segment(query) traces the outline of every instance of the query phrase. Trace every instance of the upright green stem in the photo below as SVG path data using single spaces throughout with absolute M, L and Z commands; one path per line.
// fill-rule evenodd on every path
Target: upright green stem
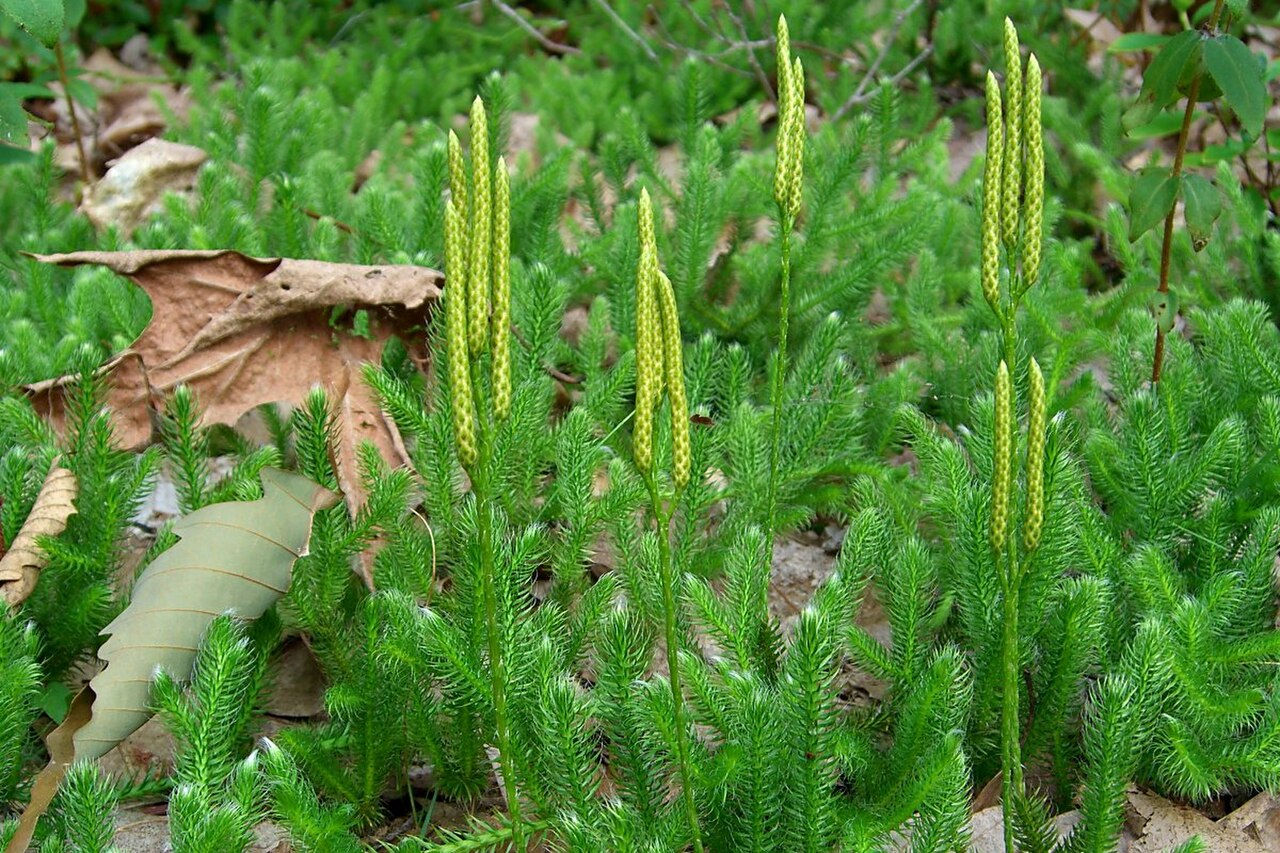
M 695 853 L 704 853 L 696 805 L 694 798 L 689 754 L 688 731 L 679 666 L 679 639 L 673 577 L 674 571 L 669 535 L 671 512 L 663 509 L 663 504 L 653 477 L 646 474 L 646 480 L 656 521 L 658 526 L 659 568 L 663 597 L 667 660 L 674 711 L 675 734 L 683 795 Z
M 1193 78 L 1187 93 L 1186 104 L 1177 142 L 1171 174 L 1175 181 L 1179 180 L 1183 171 L 1190 130 L 1193 120 L 1201 83 L 1201 74 L 1197 73 Z M 1171 257 L 1176 205 L 1166 215 L 1162 238 L 1158 293 L 1166 295 L 1169 291 L 1169 281 L 1171 269 Z M 1152 384 L 1157 385 L 1160 380 L 1164 357 L 1166 332 L 1163 324 L 1158 318 L 1152 373 Z M 1216 0 L 1208 25 L 1210 32 L 1217 28 L 1225 0 Z
M 1014 372 L 1016 368 L 1016 304 L 1011 304 L 1007 314 L 1001 318 L 1003 338 L 1002 343 L 1004 360 L 1010 371 Z
M 1006 853 L 1015 853 L 1013 817 L 1015 802 L 1023 795 L 1023 779 L 1020 737 L 1019 671 L 1020 667 L 1019 642 L 1019 579 L 1017 574 L 1014 537 L 1010 535 L 1003 558 L 1005 563 L 1002 665 L 1002 804 L 1004 819 L 1004 836 Z
M 1001 754 L 1002 774 L 1002 805 L 1004 816 L 1004 836 L 1006 853 L 1015 853 L 1013 810 L 1016 799 L 1022 795 L 1023 785 L 1020 738 L 1019 671 L 1019 610 L 1020 586 L 1016 561 L 1016 538 L 1011 531 L 1006 540 L 1003 552 L 995 555 L 1004 593 L 1001 684 L 1002 688 Z M 1016 364 L 1016 338 L 1017 282 L 1011 280 L 1009 309 L 1001 317 L 1003 357 L 1011 372 Z
M 789 309 L 791 237 L 794 223 L 789 215 L 781 213 L 781 292 L 778 347 L 771 392 L 772 424 L 769 479 L 767 490 L 765 543 L 766 547 L 766 558 L 771 561 L 773 536 L 775 532 L 777 505 L 777 486 L 782 426 L 783 395 L 786 372 L 789 323 Z
M 491 430 L 486 423 L 481 429 L 478 464 L 473 474 L 473 491 L 477 504 L 477 529 L 480 543 L 482 586 L 487 627 L 487 639 L 498 751 L 498 758 L 511 819 L 515 851 L 526 850 L 520 804 L 510 743 L 510 734 L 506 703 L 506 676 L 501 632 L 499 624 L 495 577 L 495 564 L 490 511 L 490 472 Z

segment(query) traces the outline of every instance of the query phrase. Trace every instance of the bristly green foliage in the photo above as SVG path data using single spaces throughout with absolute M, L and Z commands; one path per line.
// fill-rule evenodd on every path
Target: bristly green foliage
M 62 690 L 128 592 L 124 536 L 143 533 L 153 554 L 173 544 L 169 529 L 145 530 L 137 505 L 162 465 L 182 511 L 257 496 L 257 471 L 281 463 L 336 487 L 337 402 L 318 389 L 293 412 L 265 407 L 266 447 L 222 427 L 203 429 L 196 394 L 180 387 L 153 413 L 164 447 L 130 456 L 113 445 L 98 364 L 128 347 L 149 316 L 141 290 L 100 269 L 48 267 L 18 253 L 81 249 L 232 248 L 258 255 L 445 266 L 446 204 L 474 191 L 451 184 L 448 132 L 479 90 L 488 109 L 488 149 L 510 161 L 511 313 L 511 394 L 509 415 L 487 421 L 488 464 L 460 460 L 442 309 L 424 328 L 433 358 L 425 373 L 397 340 L 363 373 L 402 434 L 412 464 L 394 471 L 368 447 L 357 452 L 359 495 L 319 516 L 279 618 L 313 650 L 325 678 L 325 714 L 249 751 L 259 693 L 278 625 L 214 621 L 188 687 L 161 678 L 155 699 L 179 743 L 175 779 L 107 785 L 91 767 L 75 767 L 44 831 L 45 850 L 108 850 L 113 802 L 131 789 L 167 789 L 174 850 L 243 850 L 255 821 L 276 821 L 299 851 L 359 851 L 394 819 L 401 851 L 502 850 L 528 838 L 553 850 L 666 851 L 690 848 L 695 824 L 710 850 L 966 851 L 971 800 L 1001 766 L 1002 711 L 1015 707 L 1030 790 L 1005 804 L 1022 850 L 1112 853 L 1130 783 L 1196 801 L 1280 787 L 1280 690 L 1273 565 L 1280 538 L 1279 242 L 1264 198 L 1233 174 L 1277 155 L 1224 147 L 1184 166 L 1216 166 L 1222 210 L 1207 248 L 1176 238 L 1169 261 L 1182 309 L 1166 310 L 1170 356 L 1158 391 L 1145 386 L 1152 357 L 1147 299 L 1160 264 L 1158 240 L 1127 240 L 1127 165 L 1150 143 L 1121 134 L 1129 58 L 1098 47 L 1052 4 L 1012 3 L 1054 85 L 1044 100 L 1045 240 L 1037 281 L 1007 323 L 992 316 L 979 276 L 982 159 L 956 170 L 981 115 L 980 78 L 1002 23 L 977 1 L 854 5 L 788 0 L 793 53 L 803 60 L 804 183 L 794 200 L 787 368 L 774 356 L 783 289 L 771 186 L 779 81 L 770 5 L 570 1 L 417 10 L 407 3 L 210 0 L 194 11 L 164 0 L 149 30 L 152 49 L 194 103 L 165 133 L 210 155 L 187 196 L 168 195 L 133 233 L 95 228 L 70 204 L 52 143 L 0 182 L 0 534 L 12 542 L 55 455 L 78 476 L 82 495 L 32 598 L 0 625 L 0 798 L 16 808 Z M 689 484 L 641 514 L 647 485 L 633 468 L 638 195 L 653 193 L 658 253 L 673 284 L 689 413 Z M 1042 366 L 1048 418 L 1042 530 L 1015 596 L 1003 596 L 989 528 L 998 419 L 990 380 L 1001 357 L 1008 362 L 1009 531 L 1020 531 L 1039 483 L 1021 472 L 1031 356 Z M 778 607 L 765 554 L 773 534 L 829 537 L 840 528 L 844 547 L 809 601 Z M 70 373 L 67 432 L 57 436 L 22 398 L 21 384 Z M 25 40 L 0 23 L 0 80 L 45 85 Z M 67 53 L 125 35 L 126 3 L 86 22 Z M 660 403 L 652 432 L 653 469 L 668 472 L 685 447 Z M 478 411 L 494 398 L 490 341 L 469 355 Z M 471 810 L 465 828 L 436 826 L 439 801 Z M 1002 668 L 1006 603 L 1022 634 Z M 1077 829 L 1057 845 L 1054 814 L 1079 809 Z M 501 657 L 507 740 L 492 682 Z M 771 472 L 771 415 L 778 414 L 779 456 Z M 1232 25 L 1253 32 L 1245 3 Z
M 290 756 L 273 743 L 264 739 L 263 749 L 258 755 L 270 797 L 270 814 L 288 829 L 292 845 L 301 853 L 355 853 L 363 848 L 354 832 L 358 820 L 353 806 L 349 804 L 329 805 L 321 803 L 313 787 L 303 776 Z
M 50 812 L 40 850 L 52 853 L 111 853 L 116 849 L 112 844 L 115 834 L 114 814 L 117 803 L 115 788 L 95 763 L 80 761 L 70 767 L 50 808 Z
M 1198 336 L 1190 343 L 1173 338 L 1158 398 L 1126 372 L 1116 373 L 1117 407 L 1110 413 L 1095 408 L 1087 451 L 1093 483 L 1108 505 L 1108 513 L 1087 525 L 1091 563 L 1121 591 L 1109 646 L 1111 661 L 1135 685 L 1135 726 L 1141 744 L 1138 775 L 1178 795 L 1200 800 L 1232 787 L 1274 787 L 1280 780 L 1280 720 L 1274 708 L 1275 680 L 1268 664 L 1280 647 L 1280 633 L 1274 629 L 1273 556 L 1280 540 L 1280 504 L 1271 448 L 1275 447 L 1278 386 L 1265 380 L 1269 365 L 1280 364 L 1280 342 L 1262 306 L 1237 301 L 1214 312 L 1196 313 Z M 1141 317 L 1133 316 L 1113 346 L 1139 349 Z
M 157 673 L 153 695 L 161 717 L 179 745 L 175 753 L 175 787 L 169 801 L 170 836 L 175 851 L 244 850 L 254 841 L 253 827 L 265 817 L 264 786 L 256 755 L 240 761 L 250 742 L 249 730 L 263 680 L 268 653 L 279 638 L 280 622 L 271 610 L 252 627 L 252 635 L 228 616 L 218 616 L 207 629 L 193 667 L 190 683 L 183 689 L 164 670 Z
M 31 726 L 38 712 L 36 703 L 41 689 L 42 673 L 38 662 L 38 636 L 33 624 L 22 625 L 11 617 L 0 617 L 0 803 L 9 804 L 18 800 L 23 786 L 25 765 L 32 751 Z
M 75 513 L 62 536 L 42 543 L 49 560 L 31 597 L 24 603 L 19 615 L 35 623 L 40 639 L 40 662 L 46 678 L 59 679 L 76 663 L 97 648 L 99 631 L 121 607 L 116 584 L 124 564 L 124 538 L 155 471 L 159 454 L 151 450 L 138 455 L 123 452 L 114 441 L 109 411 L 102 409 L 103 383 L 87 369 L 67 392 L 67 435 L 60 440 L 24 400 L 10 397 L 0 400 L 0 444 L 9 449 L 0 460 L 0 487 L 5 498 L 0 517 L 6 542 L 11 542 L 24 521 L 55 456 L 76 475 L 79 491 L 76 507 L 92 507 L 92 511 Z

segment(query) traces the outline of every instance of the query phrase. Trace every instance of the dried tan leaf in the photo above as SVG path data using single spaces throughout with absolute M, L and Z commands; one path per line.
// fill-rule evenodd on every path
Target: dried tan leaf
M 366 266 L 274 258 L 256 258 L 225 251 L 84 252 L 36 257 L 41 261 L 67 266 L 98 263 L 132 279 L 150 295 L 153 308 L 152 321 L 130 349 L 107 365 L 111 389 L 109 399 L 119 439 L 128 447 L 142 447 L 151 441 L 154 420 L 165 396 L 182 383 L 191 387 L 202 406 L 204 423 L 234 424 L 241 415 L 264 403 L 283 402 L 297 406 L 316 383 L 329 390 L 342 418 L 338 465 L 345 489 L 357 489 L 355 446 L 361 440 L 371 440 L 393 467 L 406 462 L 398 448 L 403 446 L 358 370 L 362 362 L 379 360 L 385 340 L 399 332 L 416 361 L 426 362 L 425 343 L 420 330 L 430 304 L 439 297 L 443 276 L 435 270 L 413 266 Z M 27 387 L 39 409 L 60 424 L 64 378 Z M 368 339 L 333 327 L 330 319 L 333 308 L 367 308 L 370 322 Z M 359 504 L 359 496 L 350 491 L 347 502 Z
M 73 473 L 55 463 L 47 475 L 27 518 L 8 551 L 0 560 L 0 596 L 13 608 L 18 607 L 32 592 L 40 572 L 47 563 L 48 558 L 38 544 L 38 536 L 58 536 L 66 528 L 69 517 L 77 512 L 74 504 L 78 491 L 78 483 Z
M 1279 821 L 1272 811 L 1276 805 L 1275 800 L 1266 794 L 1252 800 L 1235 812 L 1217 821 L 1191 806 L 1173 803 L 1152 792 L 1133 790 L 1127 793 L 1126 814 L 1126 829 L 1133 839 L 1128 848 L 1132 853 L 1161 853 L 1198 835 L 1214 853 L 1266 853 L 1280 849 Z
M 167 193 L 189 190 L 194 184 L 198 170 L 207 159 L 207 154 L 199 148 L 158 139 L 150 139 L 130 150 L 110 167 L 101 180 L 86 189 L 80 211 L 100 229 L 115 225 L 127 236 L 149 215 L 159 208 Z

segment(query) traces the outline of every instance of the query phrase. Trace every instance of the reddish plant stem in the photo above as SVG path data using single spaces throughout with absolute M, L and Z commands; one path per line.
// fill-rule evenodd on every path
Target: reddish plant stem
M 55 55 L 59 75 L 63 88 L 67 104 L 80 162 L 82 180 L 87 188 L 92 182 L 92 177 L 84 145 L 83 138 L 73 98 L 70 91 L 69 82 L 62 45 L 59 41 L 55 46 Z
M 1179 133 L 1172 172 L 1173 179 L 1179 180 L 1183 171 L 1188 140 L 1201 85 L 1201 74 L 1197 74 L 1193 79 L 1187 94 L 1185 111 Z M 1172 246 L 1176 202 L 1165 219 L 1161 251 L 1160 271 L 1157 293 L 1168 294 Z M 1151 380 L 1153 387 L 1159 384 L 1163 365 L 1166 333 L 1162 318 L 1158 318 Z M 1211 32 L 1215 30 L 1219 21 L 1225 0 L 1216 0 L 1207 28 Z

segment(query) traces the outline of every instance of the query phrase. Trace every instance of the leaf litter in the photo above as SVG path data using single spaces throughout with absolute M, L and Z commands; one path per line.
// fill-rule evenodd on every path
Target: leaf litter
M 267 403 L 301 404 L 314 385 L 321 385 L 335 402 L 340 420 L 337 460 L 341 490 L 353 510 L 364 503 L 356 456 L 358 443 L 369 440 L 393 468 L 407 462 L 401 438 L 361 375 L 361 364 L 378 361 L 388 340 L 399 335 L 415 360 L 424 364 L 426 314 L 441 292 L 442 274 L 429 268 L 406 265 L 369 266 L 276 258 L 254 258 L 232 251 L 169 251 L 91 252 L 35 256 L 39 261 L 64 266 L 99 264 L 138 283 L 151 298 L 152 319 L 136 341 L 102 368 L 110 384 L 107 402 L 120 443 L 135 450 L 151 443 L 165 397 L 180 385 L 188 385 L 199 400 L 204 424 L 234 425 L 242 415 Z M 64 426 L 64 391 L 74 377 L 64 377 L 26 386 L 38 410 L 60 428 Z
M 78 493 L 78 485 L 75 474 L 54 462 L 46 477 L 27 518 L 11 545 L 0 560 L 0 596 L 12 609 L 16 609 L 33 591 L 40 572 L 48 562 L 48 557 L 39 546 L 40 537 L 55 537 L 65 530 L 69 517 L 77 512 L 74 503 Z
M 178 682 L 189 678 L 199 642 L 209 624 L 221 613 L 232 612 L 243 618 L 258 618 L 288 590 L 295 561 L 306 555 L 315 513 L 336 503 L 339 496 L 301 476 L 274 469 L 265 469 L 262 475 L 264 494 L 258 501 L 211 504 L 177 521 L 172 530 L 179 540 L 142 571 L 126 609 L 100 632 L 107 639 L 97 653 L 105 665 L 74 699 L 65 719 L 46 739 L 51 761 L 37 778 L 8 851 L 25 849 L 68 767 L 75 761 L 100 758 L 150 719 L 151 674 L 161 666 Z M 192 607 L 190 589 L 201 589 L 200 607 Z

